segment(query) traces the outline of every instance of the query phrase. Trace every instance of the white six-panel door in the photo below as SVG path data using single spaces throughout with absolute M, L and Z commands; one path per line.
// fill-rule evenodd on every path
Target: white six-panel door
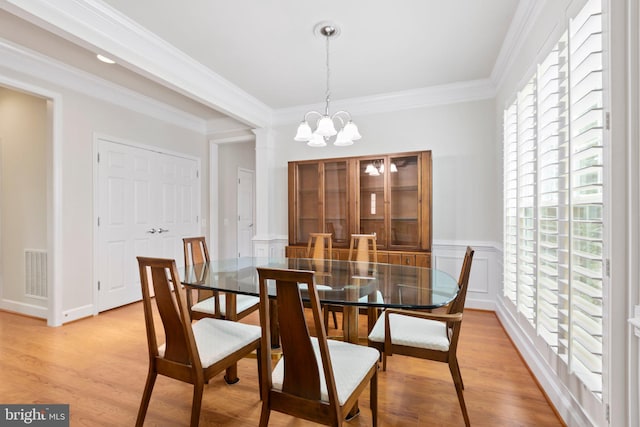
M 96 256 L 97 278 L 99 283 L 98 298 L 98 312 L 130 303 L 142 299 L 136 256 L 149 256 L 175 259 L 179 266 L 183 265 L 182 238 L 199 234 L 200 185 L 197 160 L 148 150 L 99 138 L 98 145 L 99 153 L 97 187 L 98 203 L 98 248 Z
M 253 171 L 239 168 L 238 173 L 237 198 L 238 222 L 237 230 L 238 242 L 238 257 L 253 257 L 254 216 L 254 206 L 253 202 L 254 198 L 254 175 Z

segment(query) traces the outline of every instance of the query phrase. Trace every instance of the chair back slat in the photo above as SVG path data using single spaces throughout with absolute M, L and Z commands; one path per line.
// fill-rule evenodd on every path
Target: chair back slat
M 375 234 L 352 234 L 351 237 L 348 259 L 351 261 L 370 261 L 377 262 L 377 246 L 376 242 L 377 238 Z
M 279 321 L 281 325 L 287 325 L 280 330 L 281 345 L 284 358 L 284 370 L 283 391 L 292 394 L 308 399 L 320 400 L 320 378 L 317 366 L 317 360 L 311 342 L 310 335 L 304 315 L 304 311 L 298 287 L 296 282 L 277 281 L 277 307 L 287 307 L 287 310 L 279 310 Z
M 203 264 L 201 263 L 209 262 L 209 258 L 208 249 L 206 243 L 205 237 L 199 236 L 200 237 L 183 238 L 184 256 L 185 266 L 190 265 Z
M 153 285 L 156 304 L 164 327 L 166 348 L 164 357 L 169 360 L 175 361 L 181 363 L 190 363 L 187 339 L 180 314 L 179 300 L 180 296 L 180 285 L 173 291 L 167 278 L 167 271 L 163 268 L 152 268 Z
M 204 236 L 183 238 L 183 242 L 184 266 L 194 266 L 194 272 L 196 276 L 204 278 L 206 273 L 207 268 L 204 264 L 210 261 L 206 240 Z M 199 302 L 214 296 L 218 296 L 218 292 L 200 289 L 196 293 L 196 301 Z M 192 290 L 187 295 L 187 302 L 190 311 L 193 304 Z M 217 298 L 214 302 L 214 313 L 220 313 L 219 301 Z
M 307 257 L 314 259 L 326 259 L 324 258 L 332 259 L 332 237 L 331 233 L 309 233 L 309 237 L 307 249 Z M 328 254 L 325 258 L 325 250 L 328 250 Z
M 278 321 L 280 325 L 280 336 L 284 367 L 283 392 L 307 399 L 314 400 L 320 400 L 320 378 L 317 360 L 311 341 L 311 336 L 304 312 L 304 306 L 301 292 L 309 292 L 313 317 L 312 325 L 315 330 L 319 345 L 322 364 L 330 400 L 337 399 L 325 331 L 320 306 L 319 299 L 313 278 L 313 272 L 309 271 L 286 270 L 262 268 L 258 267 L 262 307 L 266 309 L 267 280 L 275 280 L 276 290 L 276 299 L 278 310 Z M 270 336 L 270 328 L 268 319 L 261 315 L 263 343 L 265 338 Z M 306 284 L 307 290 L 301 291 L 299 284 Z

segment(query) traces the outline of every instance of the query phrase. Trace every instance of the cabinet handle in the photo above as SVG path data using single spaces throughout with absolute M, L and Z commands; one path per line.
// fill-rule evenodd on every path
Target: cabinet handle
M 169 232 L 169 230 L 167 229 L 159 228 L 158 230 L 158 234 L 159 233 Z
M 146 233 L 154 234 L 158 231 L 154 228 L 150 228 L 152 229 L 146 231 Z

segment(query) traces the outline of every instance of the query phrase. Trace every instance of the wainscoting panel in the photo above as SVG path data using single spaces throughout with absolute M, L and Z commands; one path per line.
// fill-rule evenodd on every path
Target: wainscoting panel
M 441 241 L 433 243 L 432 264 L 435 268 L 445 271 L 457 279 L 459 276 L 467 245 L 472 247 L 475 251 L 470 277 L 469 287 L 465 306 L 471 308 L 495 311 L 495 301 L 500 288 L 501 273 L 500 264 L 501 251 L 496 243 L 488 242 L 445 242 Z

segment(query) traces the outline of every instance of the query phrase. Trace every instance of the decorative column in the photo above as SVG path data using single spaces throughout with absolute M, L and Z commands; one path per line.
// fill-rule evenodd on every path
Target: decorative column
M 252 130 L 256 137 L 255 143 L 256 155 L 256 172 L 255 176 L 256 182 L 256 233 L 254 237 L 254 256 L 263 257 L 284 257 L 284 245 L 274 234 L 272 227 L 272 220 L 270 216 L 273 211 L 272 203 L 275 184 L 274 172 L 275 168 L 274 140 L 271 128 L 261 128 Z
M 211 259 L 217 259 L 219 255 L 218 241 L 220 241 L 219 234 L 219 213 L 218 209 L 219 199 L 219 178 L 218 174 L 219 150 L 219 144 L 214 140 L 209 140 L 209 208 L 208 231 L 209 252 Z M 203 223 L 202 229 L 204 236 L 205 228 Z

